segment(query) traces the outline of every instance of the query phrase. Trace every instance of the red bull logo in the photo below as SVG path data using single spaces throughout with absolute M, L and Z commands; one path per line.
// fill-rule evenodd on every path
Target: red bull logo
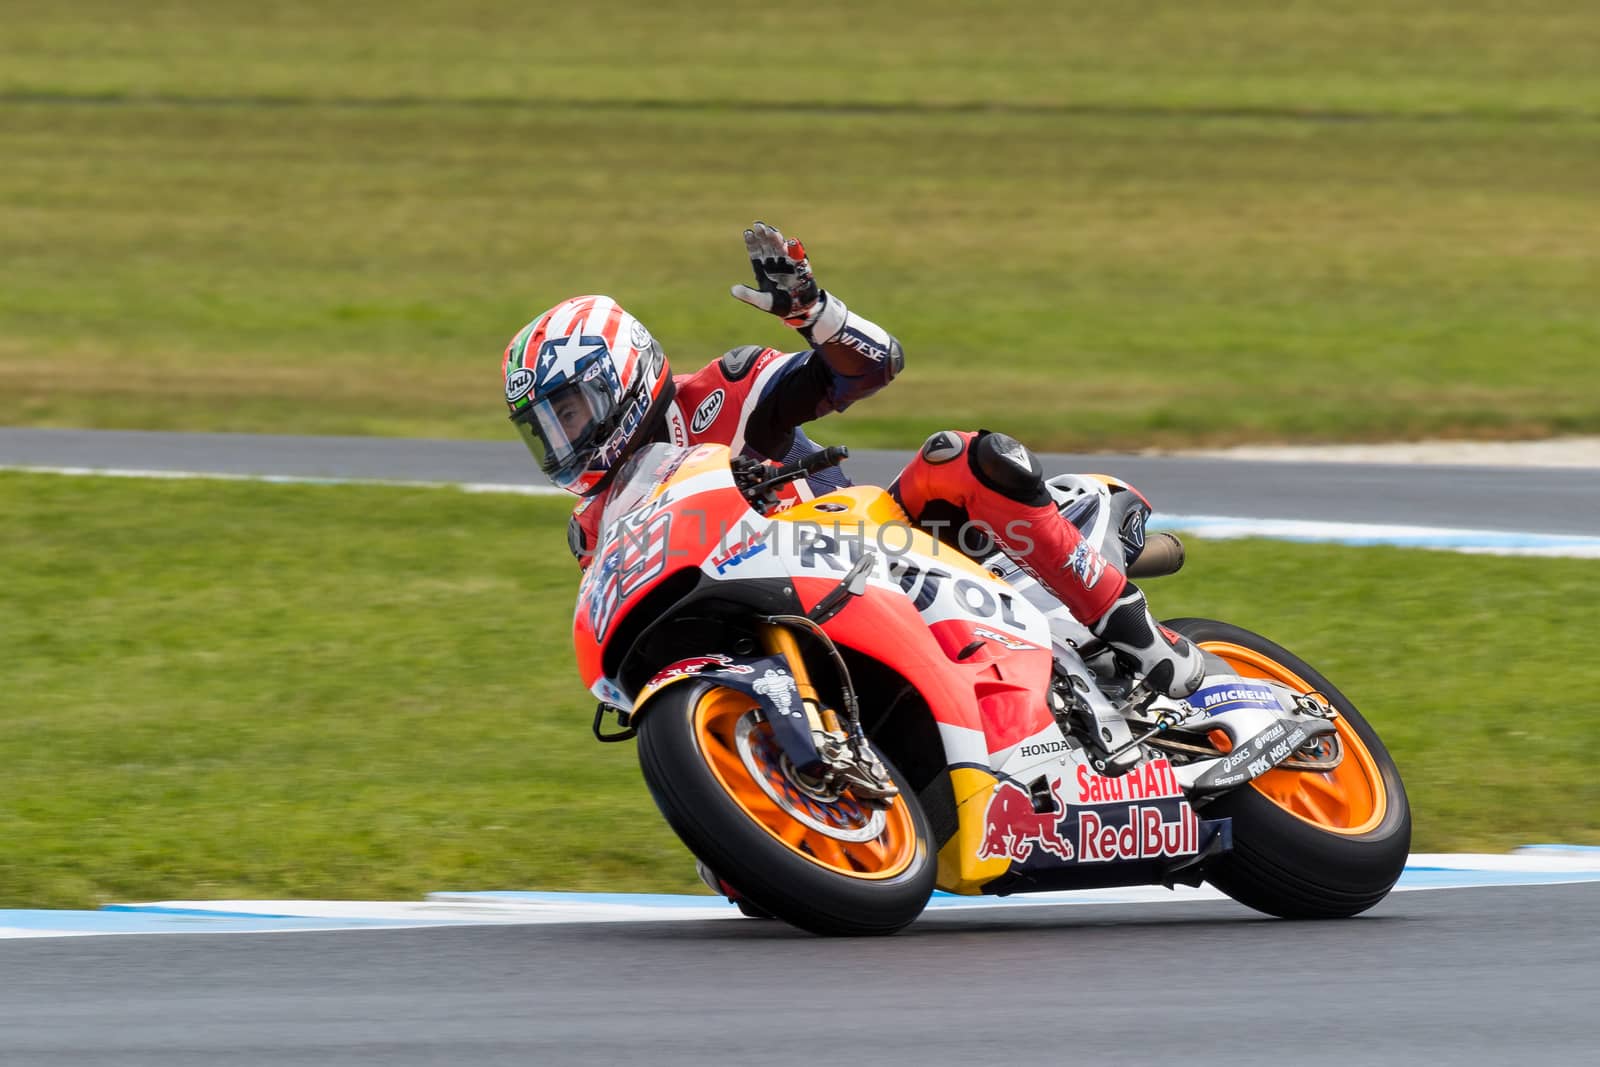
M 670 680 L 687 676 L 695 676 L 708 669 L 727 673 L 744 674 L 752 674 L 754 669 L 747 665 L 735 663 L 730 657 L 718 653 L 686 659 L 673 664 L 659 672 L 646 683 L 646 688 L 658 685 Z
M 1176 820 L 1168 823 L 1159 807 L 1127 805 L 1125 821 L 1118 825 L 1107 821 L 1106 813 L 1088 811 L 1079 813 L 1079 838 L 1083 848 L 1082 863 L 1181 857 L 1195 854 L 1199 849 L 1199 819 L 1186 802 L 1180 806 Z
M 1074 856 L 1073 846 L 1060 834 L 1058 823 L 1065 811 L 1061 793 L 1061 781 L 1058 777 L 1049 784 L 1053 803 L 1051 811 L 1038 812 L 1028 792 L 1012 782 L 1001 783 L 990 800 L 985 817 L 985 836 L 977 855 L 981 859 L 1006 857 L 1019 862 L 1026 861 L 1037 847 L 1066 861 Z

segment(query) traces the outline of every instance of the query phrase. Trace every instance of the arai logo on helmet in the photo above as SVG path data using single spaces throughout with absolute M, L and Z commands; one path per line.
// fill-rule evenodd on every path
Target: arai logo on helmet
M 525 397 L 532 390 L 535 380 L 533 372 L 524 367 L 516 370 L 506 378 L 506 398 L 508 402 L 514 402 Z
M 690 428 L 696 434 L 703 433 L 714 421 L 721 410 L 725 399 L 724 391 L 719 388 L 707 396 L 697 407 L 692 418 Z

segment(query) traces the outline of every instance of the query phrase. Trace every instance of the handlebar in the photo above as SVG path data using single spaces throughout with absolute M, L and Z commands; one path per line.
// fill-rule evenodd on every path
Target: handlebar
M 781 466 L 774 470 L 762 467 L 755 468 L 756 472 L 766 477 L 742 487 L 746 497 L 756 498 L 769 489 L 798 478 L 838 464 L 849 456 L 848 446 L 830 446 L 802 457 L 792 463 Z
M 793 463 L 780 467 L 768 480 L 781 482 L 837 465 L 849 456 L 848 446 L 830 446 L 801 458 Z

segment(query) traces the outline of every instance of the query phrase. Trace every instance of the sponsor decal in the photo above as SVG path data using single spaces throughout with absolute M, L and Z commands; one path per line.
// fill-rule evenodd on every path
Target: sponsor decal
M 527 396 L 533 388 L 535 381 L 534 373 L 523 366 L 515 370 L 507 377 L 505 385 L 506 398 L 508 402 L 514 402 Z
M 989 802 L 985 816 L 985 836 L 978 853 L 980 859 L 1005 857 L 1019 862 L 1026 861 L 1037 847 L 1064 860 L 1072 859 L 1074 852 L 1072 844 L 1061 835 L 1058 824 L 1065 812 L 1061 794 L 1061 778 L 1050 782 L 1050 793 L 1054 803 L 1051 810 L 1038 813 L 1030 793 L 1012 782 L 1000 783 Z
M 1306 740 L 1306 734 L 1302 728 L 1296 727 L 1281 741 L 1273 745 L 1267 752 L 1267 758 L 1271 764 L 1275 765 L 1285 759 Z
M 783 354 L 775 349 L 765 349 L 756 360 L 752 368 L 752 370 L 757 376 Z
M 1025 642 L 1018 641 L 1009 637 L 984 628 L 974 628 L 974 636 L 982 638 L 998 643 L 1011 650 L 1034 650 L 1038 647 Z
M 1186 699 L 1192 707 L 1211 715 L 1242 707 L 1262 707 L 1278 711 L 1279 704 L 1273 689 L 1266 685 L 1239 681 L 1232 681 L 1203 688 Z
M 888 578 L 910 597 L 917 611 L 926 615 L 943 596 L 946 607 L 954 607 L 969 617 L 1025 631 L 1027 627 L 1016 611 L 1017 597 L 1004 586 L 955 575 L 950 571 L 922 563 L 909 556 L 899 556 L 880 536 L 877 547 L 890 557 Z M 821 532 L 820 525 L 799 523 L 794 535 L 799 567 L 842 574 L 860 560 L 870 541 L 860 536 L 837 537 Z
M 709 561 L 719 575 L 767 549 L 768 545 L 766 538 L 771 530 L 763 530 L 731 546 L 726 552 L 713 556 Z
M 1285 728 L 1281 721 L 1258 734 L 1225 758 L 1222 764 L 1222 770 L 1226 772 L 1245 765 L 1265 752 L 1270 744 L 1285 737 Z M 1304 740 L 1304 730 L 1296 727 L 1295 734 L 1299 734 L 1299 741 L 1295 742 L 1296 746 Z
M 828 343 L 841 344 L 854 349 L 875 363 L 883 363 L 889 354 L 888 350 L 868 335 L 853 328 L 847 327 Z
M 1125 807 L 1125 821 L 1111 822 L 1114 812 L 1084 811 L 1078 813 L 1078 838 L 1082 863 L 1168 858 L 1192 855 L 1198 851 L 1198 818 L 1189 804 L 1179 804 L 1176 821 L 1168 821 L 1160 807 L 1131 804 Z
M 1047 742 L 1030 743 L 1021 745 L 1018 750 L 1018 755 L 1025 758 L 1063 753 L 1070 750 L 1071 746 L 1063 741 L 1045 741 Z
M 751 685 L 754 691 L 772 701 L 779 713 L 783 715 L 798 718 L 803 717 L 802 712 L 794 709 L 798 701 L 798 692 L 797 685 L 793 677 L 779 669 L 770 668 Z
M 1184 794 L 1168 759 L 1158 758 L 1136 767 L 1123 775 L 1109 778 L 1095 774 L 1088 766 L 1080 765 L 1077 770 L 1078 802 L 1092 804 L 1131 801 L 1146 801 L 1164 798 L 1181 798 Z
M 1193 855 L 1199 850 L 1199 818 L 1183 797 L 1169 760 L 1154 760 L 1118 778 L 1104 778 L 1081 766 L 1076 773 L 1081 802 L 1070 806 L 1062 798 L 1062 778 L 1051 779 L 1047 796 L 1044 777 L 1033 782 L 1030 789 L 1009 780 L 997 785 L 985 811 L 984 834 L 977 853 L 979 859 L 1006 858 L 1021 863 L 1031 860 L 1037 865 L 1047 854 L 1065 862 L 1096 863 L 1165 859 Z M 1068 747 L 1057 741 L 1019 747 L 1023 753 Z
M 630 340 L 634 348 L 642 352 L 647 350 L 651 347 L 652 339 L 646 328 L 635 319 L 630 328 Z
M 1079 542 L 1068 561 L 1066 566 L 1076 573 L 1082 585 L 1087 589 L 1093 588 L 1099 581 L 1105 569 L 1105 559 L 1085 540 Z
M 723 408 L 725 397 L 724 390 L 718 388 L 711 393 L 698 405 L 693 414 L 690 424 L 690 431 L 696 434 L 704 433 L 713 423 Z
M 684 417 L 675 404 L 669 406 L 667 414 L 667 420 L 670 432 L 671 443 L 680 447 L 688 447 L 688 435 Z
M 730 657 L 720 654 L 711 654 L 687 659 L 663 669 L 650 679 L 645 688 L 654 686 L 676 678 L 696 676 L 709 669 L 732 674 L 754 674 L 754 668 L 748 665 L 735 663 Z
M 620 428 L 611 436 L 595 462 L 591 463 L 590 469 L 607 469 L 615 463 L 632 438 L 633 433 L 641 423 L 649 407 L 650 399 L 647 394 L 641 396 L 629 407 L 620 420 Z
M 1015 599 L 1010 593 L 997 590 L 992 597 L 986 587 L 966 578 L 957 579 L 951 584 L 952 573 L 936 567 L 924 567 L 908 557 L 891 561 L 890 578 L 908 595 L 912 596 L 914 605 L 919 612 L 927 612 L 939 597 L 942 590 L 951 589 L 956 593 L 956 602 L 968 615 L 986 619 L 998 616 L 1001 623 L 1021 629 L 1025 626 L 1017 617 L 1014 610 Z

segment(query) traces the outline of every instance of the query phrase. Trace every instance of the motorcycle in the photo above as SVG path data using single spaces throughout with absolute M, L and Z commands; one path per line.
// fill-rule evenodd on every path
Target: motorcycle
M 698 860 L 708 883 L 752 916 L 773 917 L 820 935 L 890 934 L 915 920 L 936 888 L 955 894 L 993 894 L 1149 884 L 1212 884 L 1237 901 L 1276 917 L 1350 917 L 1380 902 L 1400 876 L 1410 844 L 1410 811 L 1398 770 L 1372 726 L 1324 676 L 1274 641 L 1221 621 L 1186 617 L 1165 623 L 1205 651 L 1205 683 L 1184 701 L 1156 694 L 1037 583 L 1000 553 L 976 561 L 914 527 L 887 491 L 862 485 L 799 501 L 792 483 L 848 455 L 829 448 L 782 468 L 734 456 L 724 446 L 651 444 L 625 462 L 604 505 L 599 545 L 578 592 L 573 635 L 582 679 L 600 701 L 593 728 L 600 741 L 637 740 L 641 772 L 662 815 Z M 1156 578 L 1182 566 L 1182 544 L 1170 534 L 1144 532 L 1149 504 L 1116 478 L 1068 475 L 1049 480 L 1061 512 L 1131 577 Z

